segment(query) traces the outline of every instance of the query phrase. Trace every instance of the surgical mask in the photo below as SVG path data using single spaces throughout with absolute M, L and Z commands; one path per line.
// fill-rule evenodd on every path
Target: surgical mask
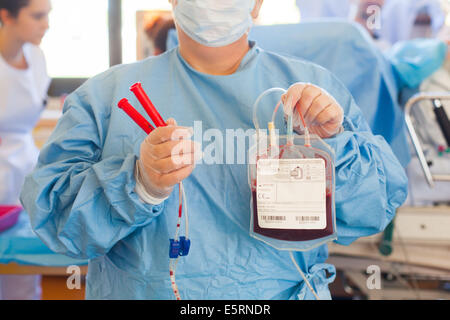
M 219 47 L 226 46 L 240 39 L 249 29 L 252 25 L 252 18 L 251 13 L 255 5 L 255 0 L 172 0 L 175 21 L 188 36 L 197 42 L 208 47 Z

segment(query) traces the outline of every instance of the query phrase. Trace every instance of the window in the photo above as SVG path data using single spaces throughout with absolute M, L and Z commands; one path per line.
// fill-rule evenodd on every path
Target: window
M 296 23 L 300 23 L 300 13 L 295 0 L 264 0 L 260 13 L 258 21 L 258 24 L 263 25 L 283 24 Z
M 53 9 L 50 15 L 50 28 L 43 40 L 41 47 L 46 55 L 48 71 L 51 78 L 88 78 L 97 74 L 109 68 L 108 10 L 108 0 L 52 0 L 52 5 Z

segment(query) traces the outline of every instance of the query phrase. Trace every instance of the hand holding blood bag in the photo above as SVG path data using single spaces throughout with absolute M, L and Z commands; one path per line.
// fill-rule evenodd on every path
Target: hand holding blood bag
M 318 136 L 314 134 L 310 135 L 305 125 L 305 135 L 297 135 L 293 133 L 291 116 L 287 124 L 287 135 L 279 136 L 274 132 L 274 115 L 269 123 L 269 136 L 260 132 L 257 117 L 257 107 L 263 96 L 271 92 L 284 90 L 275 88 L 267 91 L 260 96 L 255 104 L 254 113 L 254 122 L 257 132 L 255 145 L 249 149 L 249 183 L 252 195 L 250 207 L 250 235 L 280 250 L 299 251 L 306 251 L 337 239 L 334 192 L 335 184 L 334 151 Z

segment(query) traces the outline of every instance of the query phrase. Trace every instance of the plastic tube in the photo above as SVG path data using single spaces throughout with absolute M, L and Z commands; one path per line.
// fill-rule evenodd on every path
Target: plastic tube
M 181 225 L 182 214 L 183 200 L 183 187 L 181 181 L 179 184 L 179 213 L 177 221 L 177 226 L 174 238 L 175 242 L 176 241 L 180 240 L 178 238 Z
M 269 89 L 262 93 L 257 99 L 253 107 L 253 121 L 256 131 L 258 135 L 259 129 L 260 129 L 257 115 L 258 111 L 258 108 L 261 101 L 265 96 L 274 92 L 278 92 L 283 94 L 286 93 L 286 90 L 281 88 L 271 88 L 273 89 Z
M 130 118 L 132 118 L 135 123 L 140 127 L 148 134 L 149 134 L 155 129 L 138 111 L 130 104 L 126 98 L 124 98 L 118 103 L 118 107 L 125 111 Z
M 253 121 L 257 136 L 257 140 L 259 141 L 259 122 L 257 114 L 258 114 L 258 108 L 261 101 L 265 96 L 272 93 L 277 92 L 284 94 L 288 91 L 282 88 L 272 88 L 263 92 L 257 99 L 253 107 Z M 301 119 L 301 123 L 303 127 L 305 138 L 305 147 L 311 147 L 310 140 L 310 134 L 305 122 L 304 118 L 299 109 L 298 111 Z M 288 118 L 287 129 L 288 143 L 293 141 L 293 129 L 292 125 L 293 115 L 292 113 Z M 272 116 L 272 123 L 274 123 L 275 117 L 281 103 L 281 99 L 275 109 Z M 286 104 L 288 109 L 292 103 L 292 99 L 289 99 Z
M 149 116 L 157 127 L 162 127 L 167 126 L 165 122 L 143 89 L 141 83 L 138 82 L 133 85 L 130 89 L 135 95 Z
M 272 117 L 272 123 L 275 123 L 276 114 L 282 102 L 281 98 L 274 110 Z
M 180 228 L 182 214 L 181 211 L 184 205 L 185 221 L 186 225 L 185 230 L 186 239 L 188 239 L 188 232 L 189 228 L 188 221 L 188 217 L 187 202 L 184 187 L 182 181 L 179 184 L 179 199 L 180 203 L 179 208 L 179 214 L 177 223 L 177 227 L 175 235 L 175 240 L 178 241 L 178 236 Z M 175 259 L 171 259 L 169 263 L 169 273 L 172 289 L 176 300 L 182 300 L 179 289 L 176 282 L 176 267 L 179 260 L 179 256 Z
M 310 135 L 309 130 L 304 119 L 304 117 L 300 110 L 298 110 L 299 115 L 301 120 L 301 122 L 303 126 L 305 138 L 305 146 L 307 147 L 311 147 L 310 139 Z
M 292 261 L 296 268 L 299 273 L 305 282 L 307 286 L 317 300 L 320 300 L 319 296 L 317 294 L 314 290 L 307 278 L 304 274 L 299 266 L 295 260 L 295 259 L 291 250 L 289 253 Z
M 180 183 L 182 187 L 183 198 L 183 202 L 185 218 L 185 234 L 187 240 L 189 237 L 189 220 L 188 215 L 187 198 L 185 192 L 185 190 L 182 182 L 180 182 Z

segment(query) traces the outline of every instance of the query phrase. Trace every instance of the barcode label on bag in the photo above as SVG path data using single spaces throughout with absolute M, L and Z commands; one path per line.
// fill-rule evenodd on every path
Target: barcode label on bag
M 260 159 L 257 164 L 257 184 L 256 197 L 259 227 L 264 228 L 300 230 L 305 229 L 323 230 L 326 226 L 326 182 L 325 161 L 321 159 Z
M 262 220 L 271 221 L 284 221 L 286 220 L 286 216 L 266 216 L 262 215 L 261 218 Z
M 320 219 L 320 217 L 318 216 L 296 216 L 296 221 L 304 222 L 313 221 L 319 221 Z

